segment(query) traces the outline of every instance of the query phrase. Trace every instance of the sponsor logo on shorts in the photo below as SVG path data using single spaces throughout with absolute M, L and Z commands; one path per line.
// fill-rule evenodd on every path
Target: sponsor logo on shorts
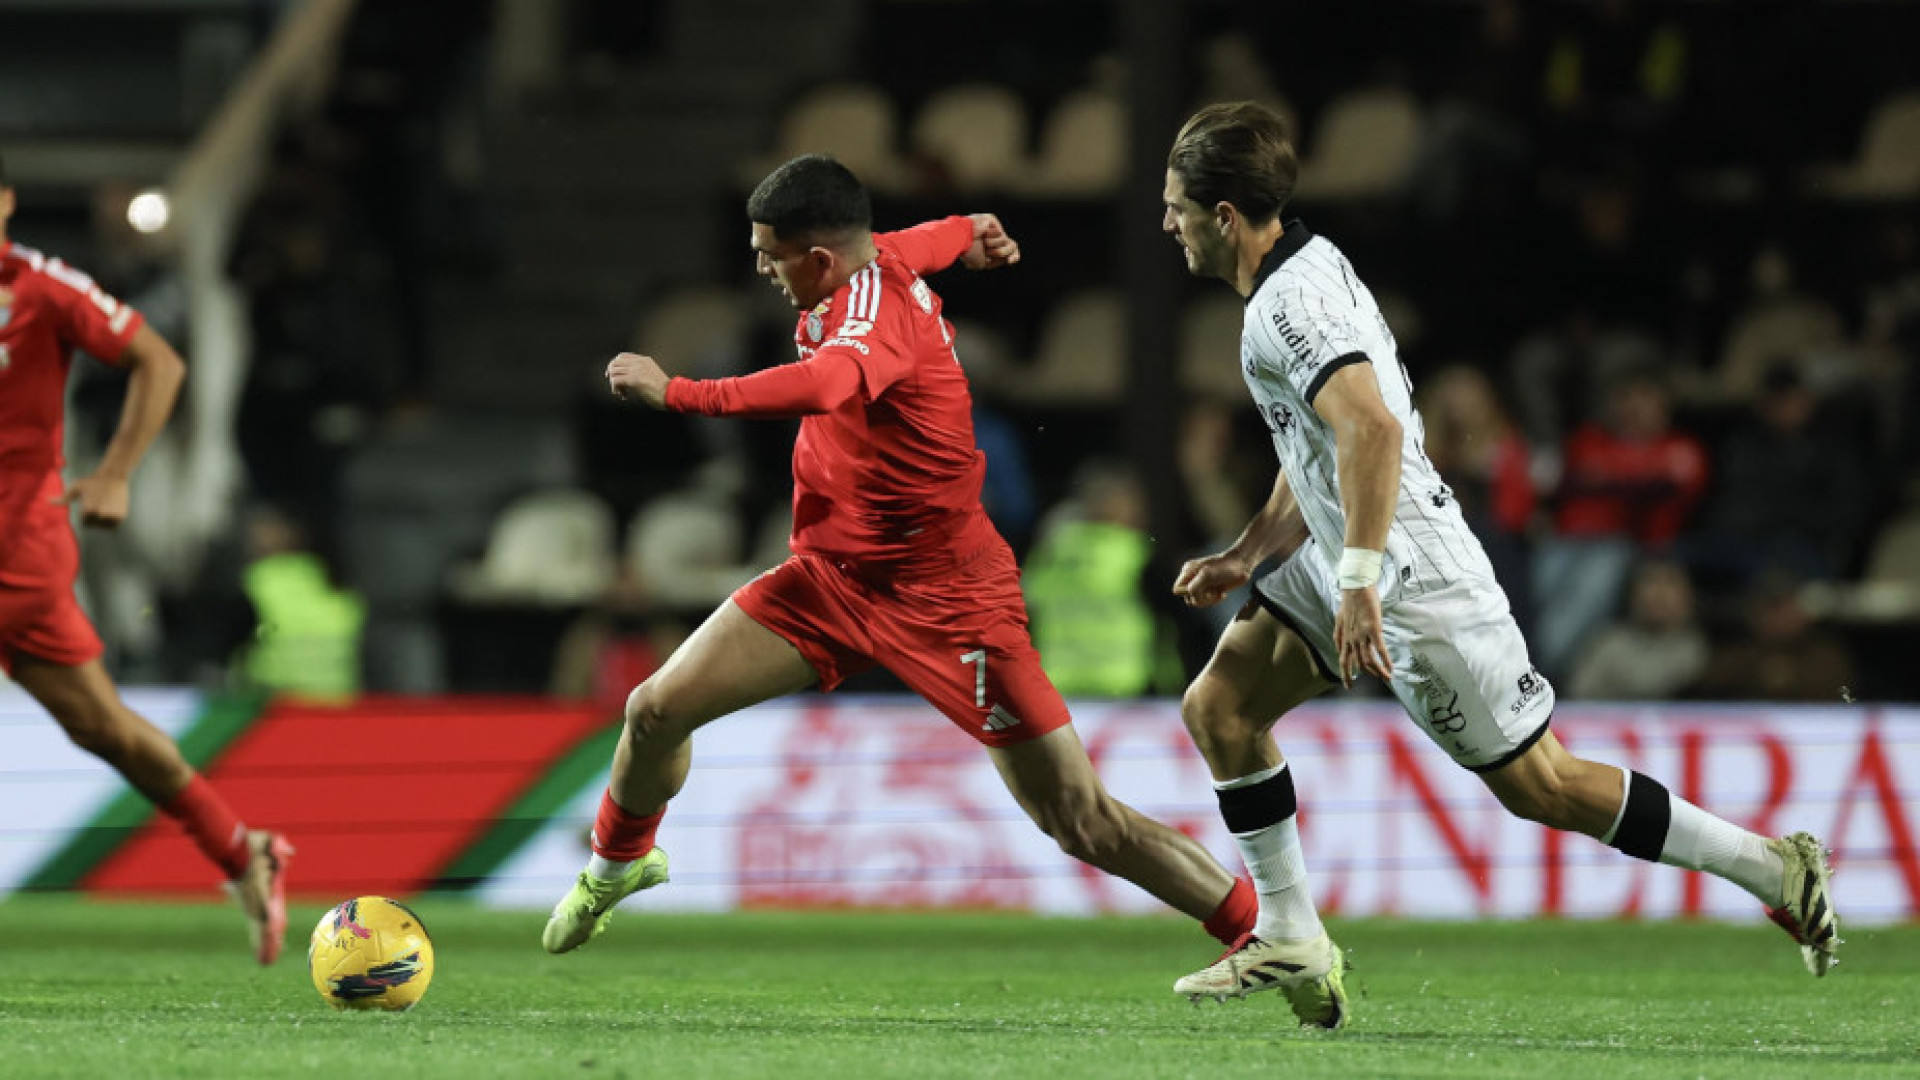
M 1518 697 L 1510 707 L 1510 713 L 1517 715 L 1534 700 L 1546 692 L 1548 684 L 1535 668 L 1530 668 L 1528 672 L 1520 676 L 1517 681 Z
M 1418 686 L 1421 699 L 1426 705 L 1427 723 L 1437 733 L 1453 734 L 1462 731 L 1466 725 L 1466 719 L 1458 707 L 1459 695 L 1440 674 L 1426 655 L 1415 652 L 1410 663 L 1412 679 Z
M 1458 695 L 1457 691 L 1450 694 L 1446 702 L 1431 705 L 1428 710 L 1429 724 L 1437 731 L 1451 734 L 1461 732 L 1467 724 L 1463 714 L 1457 709 Z

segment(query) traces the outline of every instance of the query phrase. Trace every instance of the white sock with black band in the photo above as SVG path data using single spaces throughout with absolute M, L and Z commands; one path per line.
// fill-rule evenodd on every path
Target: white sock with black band
M 1650 861 L 1708 872 L 1739 885 L 1766 905 L 1778 906 L 1784 871 L 1782 860 L 1768 845 L 1767 839 L 1730 823 L 1669 792 L 1663 785 L 1640 773 L 1622 770 L 1625 779 L 1623 804 L 1612 828 L 1599 839 L 1629 855 Z
M 1307 940 L 1325 933 L 1311 897 L 1297 825 L 1297 804 L 1289 770 L 1283 765 L 1215 785 L 1222 815 L 1239 848 L 1259 898 L 1259 912 L 1254 934 L 1265 941 Z

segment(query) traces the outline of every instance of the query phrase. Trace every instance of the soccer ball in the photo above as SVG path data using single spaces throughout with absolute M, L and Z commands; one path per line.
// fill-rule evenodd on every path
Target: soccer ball
M 336 1009 L 401 1011 L 411 1008 L 426 992 L 434 971 L 433 946 L 419 918 L 406 906 L 385 897 L 365 896 L 343 902 L 322 917 L 311 935 L 308 958 L 313 985 L 323 998 Z

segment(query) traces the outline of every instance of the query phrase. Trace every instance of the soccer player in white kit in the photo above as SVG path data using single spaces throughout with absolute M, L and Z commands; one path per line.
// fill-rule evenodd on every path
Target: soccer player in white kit
M 1825 848 L 1807 832 L 1769 840 L 1710 814 L 1640 773 L 1573 757 L 1548 729 L 1555 691 L 1534 668 L 1487 557 L 1423 449 L 1423 429 L 1394 339 L 1371 293 L 1335 244 L 1280 214 L 1296 182 L 1297 160 L 1279 115 L 1257 103 L 1206 106 L 1183 126 L 1168 157 L 1163 228 L 1183 247 L 1189 273 L 1222 279 L 1247 300 L 1239 358 L 1245 381 L 1272 435 L 1280 466 L 1270 497 L 1231 548 L 1184 564 L 1173 592 L 1195 607 L 1215 604 L 1276 558 L 1182 700 L 1182 717 L 1211 770 L 1223 817 L 1253 878 L 1260 905 L 1257 927 L 1213 965 L 1178 980 L 1174 990 L 1197 998 L 1280 989 L 1303 1024 L 1339 1028 L 1348 1017 L 1343 955 L 1323 928 L 1310 895 L 1296 824 L 1293 780 L 1270 731 L 1280 715 L 1332 687 L 1369 673 L 1387 682 L 1414 722 L 1460 765 L 1477 772 L 1506 808 L 1529 821 L 1590 835 L 1634 857 L 1713 873 L 1751 892 L 1799 943 L 1809 971 L 1824 976 L 1839 945 Z

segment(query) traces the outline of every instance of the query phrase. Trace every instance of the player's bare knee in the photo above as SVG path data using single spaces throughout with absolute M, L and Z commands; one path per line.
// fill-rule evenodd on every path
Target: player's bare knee
M 1214 749 L 1243 745 L 1259 735 L 1259 726 L 1244 716 L 1237 699 L 1204 678 L 1189 686 L 1181 700 L 1181 718 L 1197 747 L 1211 761 Z
M 625 709 L 628 737 L 636 741 L 645 741 L 656 738 L 670 738 L 680 734 L 680 718 L 672 707 L 671 695 L 666 692 L 651 678 L 638 685 L 630 694 Z

